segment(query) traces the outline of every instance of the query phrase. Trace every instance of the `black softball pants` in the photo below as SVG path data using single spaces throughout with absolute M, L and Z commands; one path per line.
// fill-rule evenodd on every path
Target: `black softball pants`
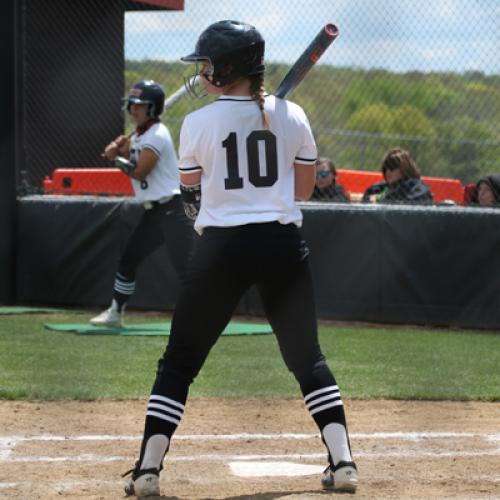
M 135 278 L 136 272 L 142 261 L 165 242 L 169 257 L 179 277 L 183 278 L 190 255 L 190 251 L 195 234 L 191 221 L 186 217 L 180 195 L 176 195 L 168 202 L 144 211 L 142 217 L 129 238 L 119 263 L 118 272 L 132 282 Z
M 187 388 L 202 367 L 211 349 L 229 322 L 239 301 L 247 289 L 253 284 L 257 286 L 267 318 L 276 336 L 282 356 L 288 368 L 299 380 L 301 372 L 309 374 L 317 364 L 324 365 L 324 358 L 319 347 L 313 287 L 308 260 L 308 250 L 296 226 L 274 223 L 252 224 L 230 228 L 207 228 L 197 244 L 182 287 L 173 318 L 169 342 L 163 358 L 160 363 L 163 376 L 156 377 L 161 386 L 168 380 L 179 382 L 178 391 L 167 382 L 170 387 L 167 392 L 179 401 L 187 398 Z M 157 387 L 158 392 L 165 393 L 165 387 Z
M 283 359 L 298 382 L 304 397 L 327 391 L 330 395 L 336 388 L 336 381 L 326 362 L 319 346 L 313 287 L 308 260 L 308 250 L 296 226 L 267 223 L 241 226 L 233 228 L 208 228 L 195 245 L 194 255 L 189 264 L 173 317 L 168 345 L 159 365 L 148 405 L 144 435 L 141 447 L 140 464 L 144 456 L 146 444 L 151 436 L 162 433 L 170 440 L 181 420 L 190 386 L 202 367 L 211 349 L 229 322 L 244 292 L 253 284 L 257 286 L 267 318 L 276 336 Z M 343 406 L 328 405 L 323 411 L 312 415 L 321 431 L 328 423 L 336 422 L 346 426 Z

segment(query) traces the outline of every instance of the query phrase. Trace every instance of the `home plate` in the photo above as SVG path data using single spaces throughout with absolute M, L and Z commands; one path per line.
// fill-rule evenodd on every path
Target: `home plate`
M 245 462 L 239 461 L 237 462 L 230 462 L 229 465 L 231 470 L 234 475 L 242 477 L 286 476 L 303 476 L 319 474 L 323 473 L 324 467 L 315 465 L 298 464 L 287 462 L 275 462 L 267 461 L 255 462 L 257 461 Z

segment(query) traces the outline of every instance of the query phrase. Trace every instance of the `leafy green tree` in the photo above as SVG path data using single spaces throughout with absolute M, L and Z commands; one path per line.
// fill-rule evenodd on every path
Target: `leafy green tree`
M 407 136 L 430 137 L 434 137 L 436 133 L 431 120 L 427 118 L 424 112 L 414 106 L 408 105 L 404 105 L 391 111 L 392 133 Z
M 361 131 L 375 133 L 391 133 L 394 129 L 393 118 L 389 108 L 387 105 L 378 103 L 378 104 L 369 105 L 353 113 L 347 123 L 347 129 L 355 131 Z

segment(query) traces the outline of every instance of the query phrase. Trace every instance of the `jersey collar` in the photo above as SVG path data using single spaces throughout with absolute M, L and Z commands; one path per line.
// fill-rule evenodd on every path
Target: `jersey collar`
M 149 120 L 145 123 L 143 125 L 139 126 L 136 127 L 136 133 L 137 135 L 141 135 L 145 132 L 155 124 L 160 122 L 160 118 L 156 117 Z
M 246 96 L 226 95 L 222 95 L 216 100 L 219 101 L 254 101 L 254 99 L 250 96 Z

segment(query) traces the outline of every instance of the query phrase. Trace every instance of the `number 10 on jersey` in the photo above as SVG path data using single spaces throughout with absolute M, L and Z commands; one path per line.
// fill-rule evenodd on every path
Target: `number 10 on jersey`
M 246 139 L 246 151 L 248 170 L 248 177 L 251 184 L 256 187 L 271 187 L 277 180 L 278 176 L 277 159 L 276 137 L 270 130 L 257 130 L 250 133 Z M 223 142 L 222 140 L 222 145 L 226 150 L 226 154 L 228 175 L 225 181 L 225 189 L 243 189 L 243 179 L 240 175 L 240 168 L 238 158 L 238 153 L 237 134 L 232 131 Z M 265 164 L 261 170 L 259 155 L 259 143 L 261 143 L 265 153 Z

